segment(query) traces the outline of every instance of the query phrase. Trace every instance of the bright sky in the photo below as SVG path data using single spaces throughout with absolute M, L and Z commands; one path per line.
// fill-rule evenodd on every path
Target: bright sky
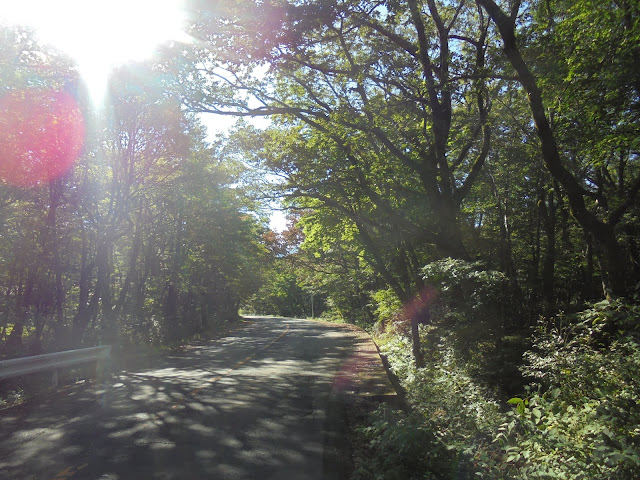
M 131 61 L 142 60 L 151 56 L 158 45 L 167 41 L 189 41 L 189 37 L 183 32 L 187 13 L 182 8 L 182 0 L 7 0 L 1 2 L 0 17 L 11 23 L 27 25 L 33 28 L 42 42 L 50 44 L 65 52 L 75 60 L 81 74 L 87 83 L 94 101 L 99 102 L 105 94 L 108 75 L 113 67 Z
M 158 45 L 170 41 L 190 42 L 191 38 L 184 32 L 186 21 L 186 12 L 183 7 L 184 0 L 2 0 L 0 4 L 0 18 L 10 23 L 29 26 L 34 29 L 40 41 L 55 47 L 73 58 L 90 91 L 93 100 L 98 107 L 104 99 L 109 75 L 113 68 L 131 61 L 139 61 L 151 57 Z M 202 120 L 209 130 L 211 137 L 226 131 L 235 121 L 235 117 L 223 117 L 215 115 L 203 115 Z M 280 231 L 286 227 L 283 213 L 275 210 L 271 216 L 271 228 Z M 265 126 L 269 120 L 259 119 L 254 122 L 259 126 Z

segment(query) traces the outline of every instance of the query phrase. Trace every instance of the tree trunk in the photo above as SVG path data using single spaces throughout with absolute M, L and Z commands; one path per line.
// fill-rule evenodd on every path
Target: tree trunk
M 623 296 L 627 293 L 627 265 L 624 258 L 624 252 L 617 240 L 615 235 L 613 226 L 607 224 L 603 224 L 593 234 L 596 241 L 595 245 L 596 255 L 601 271 L 603 292 L 605 297 L 609 299 L 614 297 Z
M 386 284 L 390 286 L 404 306 L 408 305 L 411 300 L 410 292 L 403 289 L 401 285 L 388 270 L 385 265 L 383 260 L 368 231 L 363 224 L 356 222 L 360 237 L 367 250 L 373 257 L 373 261 L 369 262 L 376 272 L 382 276 Z M 412 348 L 414 359 L 418 368 L 424 367 L 424 357 L 422 351 L 418 327 L 420 318 L 416 315 L 412 314 L 410 319 L 411 327 Z
M 176 341 L 180 339 L 181 335 L 178 326 L 178 289 L 174 282 L 170 281 L 167 290 L 167 296 L 165 304 L 165 319 L 168 329 L 170 341 Z
M 84 224 L 84 219 L 80 217 L 81 257 L 81 261 L 79 283 L 78 309 L 73 320 L 72 341 L 74 346 L 80 346 L 84 333 L 89 323 L 90 317 L 89 295 L 90 289 L 90 279 L 92 268 L 88 263 L 88 248 L 86 230 Z
M 114 307 L 114 315 L 117 316 L 121 313 L 131 286 L 137 273 L 137 264 L 142 245 L 142 238 L 140 220 L 139 220 L 135 227 L 133 242 L 129 259 L 129 263 L 126 276 L 118 297 L 118 299 Z
M 613 226 L 600 220 L 586 208 L 584 196 L 585 191 L 569 170 L 565 168 L 562 162 L 554 133 L 546 116 L 541 90 L 538 86 L 536 78 L 524 60 L 518 47 L 515 34 L 515 13 L 508 17 L 493 0 L 478 0 L 495 23 L 502 39 L 504 53 L 517 74 L 520 82 L 527 94 L 532 117 L 541 146 L 544 163 L 551 174 L 562 186 L 568 198 L 572 213 L 585 231 L 593 236 L 600 265 L 603 271 L 603 289 L 606 297 L 626 295 L 627 290 L 625 268 L 622 251 L 616 238 Z
M 55 338 L 56 344 L 59 348 L 63 349 L 69 346 L 70 339 L 64 334 L 64 291 L 62 278 L 63 272 L 60 259 L 57 217 L 57 213 L 62 197 L 63 184 L 61 179 L 56 179 L 49 182 L 49 208 L 46 221 L 47 231 L 47 248 L 50 258 L 51 269 L 54 275 L 55 287 L 54 303 L 55 309 Z
M 100 336 L 100 341 L 104 344 L 110 344 L 116 341 L 117 334 L 113 309 L 113 303 L 111 279 L 111 244 L 103 234 L 98 243 L 96 260 L 97 268 L 97 279 L 95 293 L 100 300 L 101 311 Z
M 557 205 L 553 191 L 547 196 L 543 188 L 539 193 L 539 201 L 538 203 L 542 220 L 542 224 L 544 228 L 546 236 L 546 247 L 544 253 L 542 272 L 542 289 L 545 306 L 545 310 L 549 315 L 553 310 L 556 302 L 555 285 L 556 242 Z
M 532 250 L 532 258 L 531 267 L 528 275 L 530 284 L 537 284 L 539 274 L 541 251 L 541 246 L 542 214 L 539 208 L 537 209 L 535 232 L 531 242 Z
M 490 172 L 489 177 L 491 186 L 496 204 L 500 235 L 499 258 L 500 268 L 507 276 L 516 290 L 520 290 L 518 285 L 517 274 L 512 254 L 512 245 L 507 202 L 502 196 L 498 190 L 494 177 Z
M 178 210 L 175 222 L 175 232 L 173 252 L 173 260 L 171 266 L 171 270 L 167 296 L 165 307 L 165 316 L 166 320 L 172 340 L 176 341 L 183 337 L 185 332 L 180 331 L 179 324 L 179 271 L 181 263 L 182 253 L 182 233 L 183 227 L 180 213 Z M 227 302 L 225 302 L 225 308 L 227 308 Z
M 585 237 L 586 248 L 584 253 L 586 262 L 586 267 L 584 273 L 582 289 L 581 294 L 583 300 L 587 301 L 593 299 L 593 291 L 592 287 L 593 283 L 594 266 L 593 257 L 593 245 L 591 237 L 587 234 Z
M 22 337 L 27 317 L 27 313 L 31 300 L 31 295 L 33 290 L 35 279 L 35 275 L 32 273 L 28 273 L 27 278 L 26 285 L 23 286 L 21 279 L 16 298 L 15 321 L 12 330 L 7 339 L 6 348 L 9 353 L 16 353 L 23 347 Z

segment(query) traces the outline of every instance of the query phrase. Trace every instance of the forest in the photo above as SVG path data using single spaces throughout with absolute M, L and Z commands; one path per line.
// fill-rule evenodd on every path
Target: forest
M 109 77 L 108 106 L 95 107 L 73 59 L 39 42 L 29 28 L 0 24 L 0 359 L 108 343 L 124 350 L 168 346 L 214 334 L 246 312 L 354 323 L 372 334 L 407 400 L 404 411 L 381 405 L 357 430 L 361 450 L 355 452 L 353 479 L 520 478 L 633 479 L 640 471 L 640 5 L 634 0 L 259 0 L 217 1 L 191 0 L 185 4 L 190 42 L 168 42 L 151 59 L 117 67 Z M 213 116 L 238 119 L 233 127 L 215 138 L 208 135 L 203 119 Z M 269 227 L 269 211 L 275 205 L 287 212 L 288 227 L 278 232 Z M 270 119 L 263 127 L 251 119 Z

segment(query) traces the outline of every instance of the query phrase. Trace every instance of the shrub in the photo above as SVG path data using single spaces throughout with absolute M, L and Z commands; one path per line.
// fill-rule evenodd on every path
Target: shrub
M 351 480 L 433 480 L 441 478 L 443 471 L 437 467 L 442 464 L 441 457 L 450 455 L 437 440 L 421 419 L 415 416 L 407 415 L 400 411 L 393 410 L 384 405 L 371 414 L 369 426 L 360 428 L 359 432 L 365 439 L 369 455 L 357 462 Z
M 522 317 L 519 307 L 518 291 L 503 273 L 485 269 L 479 262 L 474 263 L 448 258 L 427 265 L 423 268 L 424 280 L 438 292 L 432 297 L 429 323 L 431 327 L 426 335 L 425 352 L 444 348 L 457 357 L 457 364 L 464 367 L 465 372 L 475 378 L 478 384 L 487 386 L 492 389 L 497 388 L 512 394 L 522 390 L 522 379 L 518 370 L 522 354 L 527 347 L 526 337 L 529 332 L 525 325 L 518 325 L 516 320 Z
M 535 381 L 527 398 L 513 398 L 509 402 L 515 406 L 507 422 L 502 425 L 496 439 L 506 453 L 503 466 L 493 465 L 494 469 L 502 470 L 510 478 L 623 479 L 632 479 L 640 469 L 640 387 L 637 382 L 640 369 L 640 347 L 638 327 L 640 318 L 640 307 L 619 300 L 612 303 L 606 301 L 598 303 L 592 308 L 570 316 L 561 315 L 548 322 L 542 322 L 535 336 L 534 348 L 525 355 L 528 361 L 522 370 Z
M 425 353 L 425 368 L 416 369 L 411 353 L 411 341 L 400 331 L 389 329 L 379 337 L 381 350 L 402 382 L 414 411 L 409 415 L 379 411 L 364 432 L 373 452 L 367 468 L 360 466 L 359 478 L 406 478 L 567 479 L 571 480 L 612 479 L 624 480 L 637 478 L 640 465 L 640 305 L 621 300 L 600 302 L 581 312 L 540 321 L 536 329 L 523 331 L 531 334 L 521 370 L 529 382 L 522 395 L 500 403 L 501 390 L 487 380 L 492 360 L 504 369 L 507 362 L 496 354 L 496 347 L 510 344 L 522 346 L 524 334 L 498 336 L 491 334 L 472 336 L 465 329 L 474 323 L 490 325 L 489 316 L 499 300 L 509 298 L 509 291 L 499 292 L 504 279 L 490 272 L 477 272 L 468 263 L 445 260 L 425 269 L 432 281 L 438 280 L 441 294 L 432 303 L 430 323 L 419 328 Z M 511 404 L 512 410 L 501 410 Z
M 394 320 L 398 319 L 401 314 L 403 307 L 402 303 L 391 289 L 386 289 L 384 290 L 378 290 L 372 293 L 371 296 L 375 306 L 374 314 L 377 321 L 378 330 L 384 331 L 388 324 Z
M 411 354 L 411 343 L 406 336 L 388 333 L 379 338 L 381 351 L 387 356 L 394 372 L 401 380 L 413 409 L 411 422 L 412 428 L 419 428 L 431 434 L 429 444 L 416 445 L 415 448 L 436 451 L 438 455 L 428 455 L 425 451 L 418 455 L 422 460 L 419 472 L 447 472 L 447 476 L 454 475 L 458 478 L 464 478 L 461 471 L 469 469 L 466 459 L 471 455 L 463 451 L 477 449 L 480 444 L 490 442 L 492 432 L 504 419 L 494 393 L 470 374 L 465 363 L 455 354 L 451 342 L 445 338 L 426 352 L 426 366 L 417 370 Z M 433 333 L 435 327 L 421 326 L 420 331 L 424 338 Z M 397 422 L 392 426 L 384 425 L 394 432 L 403 428 L 407 423 Z M 381 433 L 376 429 L 371 429 L 367 432 L 374 441 L 373 435 Z M 387 453 L 390 459 L 400 460 L 398 455 Z

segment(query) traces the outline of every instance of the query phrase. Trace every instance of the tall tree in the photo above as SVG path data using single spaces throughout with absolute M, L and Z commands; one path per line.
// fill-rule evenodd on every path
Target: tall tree
M 298 2 L 285 5 L 246 2 L 208 15 L 209 23 L 201 26 L 206 43 L 199 47 L 197 61 L 203 66 L 195 79 L 181 84 L 193 89 L 185 96 L 190 107 L 196 110 L 231 115 L 283 115 L 286 126 L 296 125 L 300 136 L 307 139 L 315 137 L 334 151 L 322 160 L 299 156 L 291 158 L 292 167 L 316 161 L 327 165 L 323 171 L 342 175 L 333 183 L 348 181 L 359 194 L 367 197 L 379 214 L 383 214 L 403 233 L 435 243 L 447 255 L 467 257 L 460 230 L 459 207 L 478 175 L 489 148 L 490 131 L 487 121 L 488 107 L 484 82 L 478 79 L 485 63 L 486 21 L 474 6 L 428 3 L 424 12 L 415 1 L 406 6 L 396 4 L 325 1 L 321 2 Z M 390 164 L 389 168 L 405 174 L 414 186 L 413 194 L 429 223 L 416 225 L 404 218 L 403 210 L 384 200 L 384 172 L 376 167 L 380 163 Z M 305 185 L 320 181 L 312 177 L 306 182 L 298 181 L 298 194 L 323 199 L 315 192 L 305 190 Z M 251 78 L 252 67 L 271 67 L 262 79 Z M 365 236 L 371 235 L 365 223 L 359 222 Z M 272 28 L 270 34 L 263 28 L 266 21 Z M 322 180 L 329 186 L 333 179 L 325 176 Z M 433 45 L 428 44 L 427 37 L 437 39 Z M 241 57 L 228 55 L 231 50 Z
M 546 2 L 552 44 L 563 49 L 568 63 L 562 70 L 567 76 L 560 81 L 569 88 L 564 99 L 575 110 L 565 112 L 568 132 L 560 140 L 571 134 L 571 129 L 586 131 L 574 123 L 578 116 L 585 115 L 595 121 L 598 130 L 590 135 L 606 135 L 609 139 L 604 169 L 600 160 L 592 157 L 599 152 L 571 149 L 570 138 L 566 149 L 560 147 L 558 132 L 547 113 L 543 79 L 544 73 L 536 74 L 536 61 L 525 58 L 526 46 L 517 34 L 523 27 L 519 24 L 521 1 L 511 1 L 507 12 L 492 0 L 478 0 L 494 22 L 502 40 L 504 53 L 528 97 L 531 112 L 547 169 L 562 187 L 568 199 L 573 214 L 587 234 L 593 237 L 603 276 L 603 285 L 606 294 L 625 295 L 630 285 L 625 251 L 619 243 L 617 231 L 626 213 L 636 203 L 640 187 L 640 173 L 638 169 L 637 131 L 638 127 L 637 104 L 639 89 L 637 63 L 633 59 L 638 56 L 638 8 L 629 2 L 615 2 L 605 3 L 586 0 L 572 3 L 570 7 L 562 2 Z M 608 105 L 608 110 L 594 115 L 580 98 L 599 97 L 604 92 L 615 92 L 613 101 L 600 98 L 596 105 Z M 598 178 L 573 173 L 569 163 L 577 160 L 583 165 L 596 162 L 595 171 Z M 612 171 L 617 180 L 609 181 Z M 607 59 L 604 63 L 592 60 Z M 555 6 L 568 8 L 554 10 Z M 564 33 L 555 33 L 564 27 Z M 591 79 L 581 82 L 580 77 Z M 610 117 L 615 123 L 603 119 Z
M 204 40 L 197 45 L 194 61 L 201 66 L 197 72 L 185 71 L 181 85 L 189 108 L 199 111 L 238 116 L 277 115 L 288 132 L 280 141 L 271 167 L 290 180 L 286 188 L 291 195 L 312 200 L 304 207 L 325 208 L 347 217 L 358 230 L 358 239 L 368 252 L 367 259 L 403 301 L 408 301 L 419 287 L 419 262 L 408 270 L 408 283 L 404 278 L 411 259 L 405 256 L 419 244 L 435 244 L 442 254 L 462 258 L 470 257 L 463 242 L 460 207 L 483 167 L 490 145 L 488 79 L 481 74 L 486 68 L 487 21 L 482 10 L 468 2 L 362 2 L 329 0 L 320 2 L 243 2 L 221 6 L 207 14 L 193 32 Z M 266 73 L 255 76 L 256 69 Z

